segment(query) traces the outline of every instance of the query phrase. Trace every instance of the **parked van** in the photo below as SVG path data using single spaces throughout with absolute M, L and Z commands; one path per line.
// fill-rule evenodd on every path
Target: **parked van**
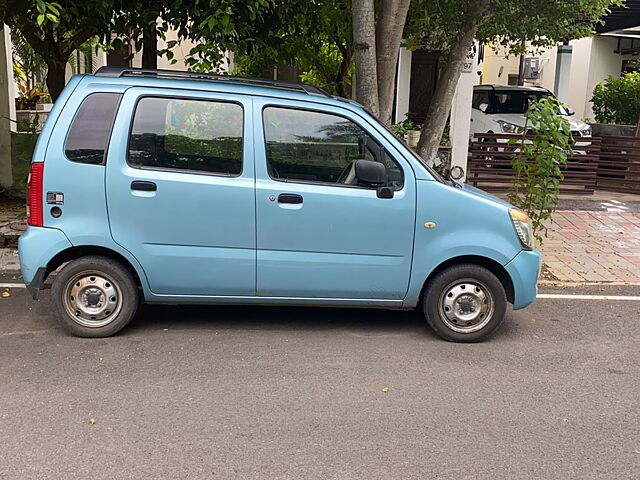
M 94 74 L 73 77 L 55 104 L 39 138 L 34 154 L 28 186 L 28 229 L 19 242 L 22 273 L 29 292 L 36 300 L 47 277 L 54 272 L 51 295 L 60 324 L 72 334 L 85 337 L 113 336 L 132 320 L 140 303 L 246 304 L 419 309 L 437 334 L 448 341 L 474 342 L 487 337 L 502 323 L 509 302 L 518 310 L 534 301 L 541 256 L 533 250 L 531 224 L 525 213 L 479 190 L 438 175 L 357 103 L 337 98 L 308 85 L 182 72 L 103 67 Z

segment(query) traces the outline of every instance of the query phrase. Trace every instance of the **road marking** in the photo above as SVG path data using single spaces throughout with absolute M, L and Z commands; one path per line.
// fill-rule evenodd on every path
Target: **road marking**
M 571 294 L 538 294 L 536 298 L 545 299 L 569 299 L 592 300 L 611 300 L 640 301 L 640 296 L 630 296 L 608 295 L 593 295 Z
M 25 284 L 17 283 L 0 283 L 0 288 L 26 288 L 26 286 Z

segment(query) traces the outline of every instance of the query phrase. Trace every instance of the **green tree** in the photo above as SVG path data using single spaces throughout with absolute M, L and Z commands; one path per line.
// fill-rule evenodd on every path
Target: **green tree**
M 113 2 L 109 0 L 88 0 L 78 1 L 64 0 L 64 6 L 58 3 L 39 0 L 6 0 L 0 8 L 0 20 L 13 29 L 17 29 L 25 40 L 47 64 L 46 84 L 53 101 L 57 98 L 64 87 L 66 65 L 72 52 L 92 37 L 102 37 L 109 29 L 113 11 Z
M 475 39 L 484 44 L 498 43 L 505 46 L 511 54 L 523 54 L 523 39 L 534 48 L 549 47 L 561 42 L 592 35 L 594 27 L 609 10 L 610 6 L 622 4 L 622 0 L 413 0 L 405 33 L 413 46 L 421 46 L 443 52 L 443 61 L 439 81 L 422 131 L 418 149 L 421 157 L 427 160 L 434 158 L 449 114 L 456 86 L 462 71 L 464 61 Z
M 203 18 L 196 22 L 191 33 L 192 38 L 199 42 L 192 54 L 191 62 L 194 68 L 213 68 L 220 61 L 223 50 L 233 51 L 238 72 L 251 76 L 262 76 L 264 72 L 284 64 L 294 67 L 305 73 L 304 77 L 341 96 L 350 96 L 349 85 L 353 55 L 350 5 L 348 0 L 267 0 L 252 4 L 245 2 L 230 8 L 234 11 L 233 22 L 225 25 L 220 18 Z

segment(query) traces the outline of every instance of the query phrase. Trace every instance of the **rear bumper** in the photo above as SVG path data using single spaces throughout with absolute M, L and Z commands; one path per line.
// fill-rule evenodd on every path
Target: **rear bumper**
M 541 264 L 541 254 L 536 251 L 527 251 L 523 250 L 504 267 L 512 279 L 514 290 L 514 296 L 513 309 L 519 309 L 524 308 L 530 304 L 535 300 L 537 293 L 537 285 Z
M 46 273 L 46 267 L 54 256 L 60 252 L 72 246 L 67 238 L 62 231 L 51 228 L 29 226 L 24 234 L 20 236 L 18 244 L 21 269 L 24 281 L 33 298 L 37 300 L 39 290 L 44 280 Z

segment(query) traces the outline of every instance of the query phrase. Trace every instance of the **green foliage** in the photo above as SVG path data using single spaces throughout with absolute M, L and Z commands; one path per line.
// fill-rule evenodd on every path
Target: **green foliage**
M 16 197 L 24 198 L 26 191 L 26 185 L 32 158 L 38 136 L 35 125 L 31 125 L 26 132 L 15 133 L 11 133 L 13 147 L 12 156 L 13 190 Z
M 19 84 L 18 86 L 19 92 L 19 96 L 15 99 L 16 110 L 35 110 L 37 105 L 41 99 L 42 99 L 48 95 L 44 92 L 39 91 L 37 87 L 29 87 L 25 84 Z
M 627 125 L 631 124 L 636 125 L 640 118 L 640 72 L 634 72 L 626 74 L 620 78 L 616 78 L 609 76 L 605 82 L 601 82 L 597 84 L 594 90 L 592 99 L 595 116 L 597 121 L 601 123 L 611 123 Z
M 534 236 L 540 244 L 547 235 L 547 227 L 545 222 L 552 220 L 552 215 L 558 206 L 560 182 L 564 179 L 561 169 L 567 162 L 567 151 L 570 151 L 571 136 L 569 122 L 564 118 L 556 114 L 561 104 L 556 98 L 548 97 L 531 104 L 527 113 L 524 131 L 533 135 L 533 139 L 527 139 L 524 133 L 521 139 L 509 141 L 519 146 L 511 161 L 515 176 L 508 198 L 513 205 L 525 211 L 532 220 Z
M 398 123 L 391 126 L 391 129 L 395 135 L 404 140 L 405 137 L 408 131 L 413 130 L 420 130 L 422 126 L 415 123 L 411 120 L 407 118 L 403 121 Z
M 593 35 L 595 26 L 608 11 L 611 6 L 623 4 L 623 0 L 413 0 L 405 33 L 410 49 L 423 46 L 446 54 L 467 25 L 474 24 L 478 27 L 476 38 L 482 44 L 496 43 L 505 46 L 511 54 L 523 54 L 523 38 L 535 49 L 553 46 L 560 42 Z M 481 10 L 480 16 L 476 11 L 479 6 Z

